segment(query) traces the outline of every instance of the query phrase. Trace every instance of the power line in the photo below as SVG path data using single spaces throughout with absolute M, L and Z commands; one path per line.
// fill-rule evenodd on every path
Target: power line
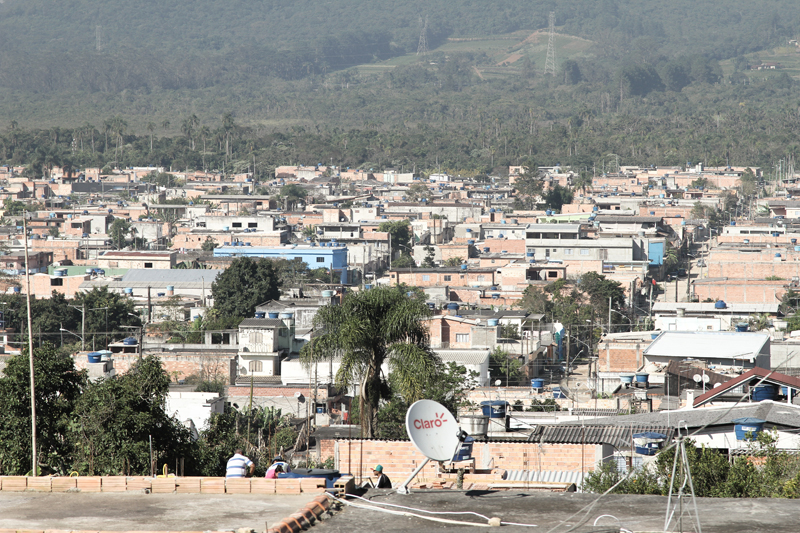
M 549 17 L 549 35 L 548 46 L 544 70 L 545 74 L 550 73 L 555 77 L 556 71 L 556 63 L 555 46 L 554 42 L 555 38 L 555 12 L 550 12 Z

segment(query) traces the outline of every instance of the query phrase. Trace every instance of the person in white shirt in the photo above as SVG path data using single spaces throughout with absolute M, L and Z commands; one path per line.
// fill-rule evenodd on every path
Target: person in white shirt
M 251 476 L 253 475 L 255 467 L 254 463 L 244 456 L 241 449 L 236 449 L 234 455 L 227 461 L 226 478 L 241 478 Z M 247 470 L 249 466 L 249 475 Z

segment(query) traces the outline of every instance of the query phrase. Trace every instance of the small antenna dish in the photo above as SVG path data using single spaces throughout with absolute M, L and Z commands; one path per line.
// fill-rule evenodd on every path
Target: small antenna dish
M 443 405 L 431 400 L 419 400 L 410 407 L 406 415 L 406 426 L 407 432 L 413 444 L 426 458 L 396 491 L 401 494 L 409 494 L 408 485 L 424 467 L 431 460 L 442 462 L 452 460 L 466 434 L 461 431 L 455 418 Z
M 721 386 L 721 383 L 718 382 L 714 384 L 713 387 L 713 388 L 717 388 L 717 387 Z
M 443 405 L 431 400 L 421 400 L 414 403 L 409 409 L 406 416 L 406 426 L 408 434 L 412 442 L 421 453 L 430 459 L 437 461 L 451 461 L 459 445 L 459 426 L 452 414 Z
M 495 382 L 495 386 L 499 386 L 498 387 L 502 384 L 502 380 L 498 379 Z
M 298 402 L 302 402 L 301 403 L 305 401 L 305 398 L 302 393 L 298 391 L 294 395 Z
M 702 376 L 699 374 L 694 374 L 692 379 L 693 379 L 694 382 L 699 383 L 702 381 Z
M 708 374 L 703 374 L 702 378 L 704 383 L 709 383 L 710 379 L 710 376 L 706 375 Z

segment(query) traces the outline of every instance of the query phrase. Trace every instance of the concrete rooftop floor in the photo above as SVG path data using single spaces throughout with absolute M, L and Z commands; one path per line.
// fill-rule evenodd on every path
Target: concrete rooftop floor
M 611 495 L 604 498 L 587 514 L 585 510 L 575 517 L 571 516 L 596 499 L 597 495 L 573 493 L 534 493 L 518 491 L 415 491 L 406 496 L 373 489 L 363 496 L 377 502 L 385 502 L 434 511 L 472 511 L 491 517 L 496 516 L 505 521 L 538 525 L 537 527 L 503 526 L 500 531 L 515 532 L 565 533 L 580 522 L 580 518 L 586 514 L 587 521 L 572 532 L 609 531 L 608 526 L 622 527 L 634 532 L 648 532 L 663 531 L 667 498 L 656 496 Z M 717 499 L 705 498 L 697 500 L 701 519 L 701 528 L 704 533 L 749 533 L 763 531 L 774 533 L 798 532 L 798 501 L 782 499 Z M 476 527 L 448 525 L 412 517 L 397 516 L 345 506 L 343 511 L 313 528 L 314 533 L 397 532 L 418 532 L 440 530 L 451 532 L 476 532 Z M 612 515 L 619 519 L 619 524 L 613 518 L 604 518 L 597 524 L 604 529 L 592 528 L 594 522 L 600 515 Z M 480 520 L 475 517 L 461 517 L 449 515 L 441 518 Z M 685 518 L 683 531 L 694 531 Z M 679 531 L 677 524 L 673 523 L 672 531 Z
M 110 531 L 215 531 L 249 528 L 263 533 L 266 527 L 297 511 L 314 498 L 315 494 L 284 495 L 228 494 L 155 494 L 133 493 L 60 493 L 0 492 L 0 529 Z

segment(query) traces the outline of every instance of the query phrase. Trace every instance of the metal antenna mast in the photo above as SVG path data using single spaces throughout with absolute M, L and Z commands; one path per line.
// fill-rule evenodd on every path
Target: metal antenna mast
M 102 43 L 102 32 L 101 27 L 100 25 L 96 25 L 96 51 L 101 51 Z
M 427 32 L 428 18 L 426 15 L 424 22 L 421 32 L 419 40 L 417 55 L 421 55 L 426 56 L 428 52 L 427 37 Z M 422 20 L 420 16 L 420 21 L 422 24 Z
M 554 42 L 555 38 L 555 12 L 550 12 L 549 17 L 549 38 L 545 66 L 544 70 L 545 74 L 550 73 L 555 77 L 556 71 L 556 65 L 555 46 Z

